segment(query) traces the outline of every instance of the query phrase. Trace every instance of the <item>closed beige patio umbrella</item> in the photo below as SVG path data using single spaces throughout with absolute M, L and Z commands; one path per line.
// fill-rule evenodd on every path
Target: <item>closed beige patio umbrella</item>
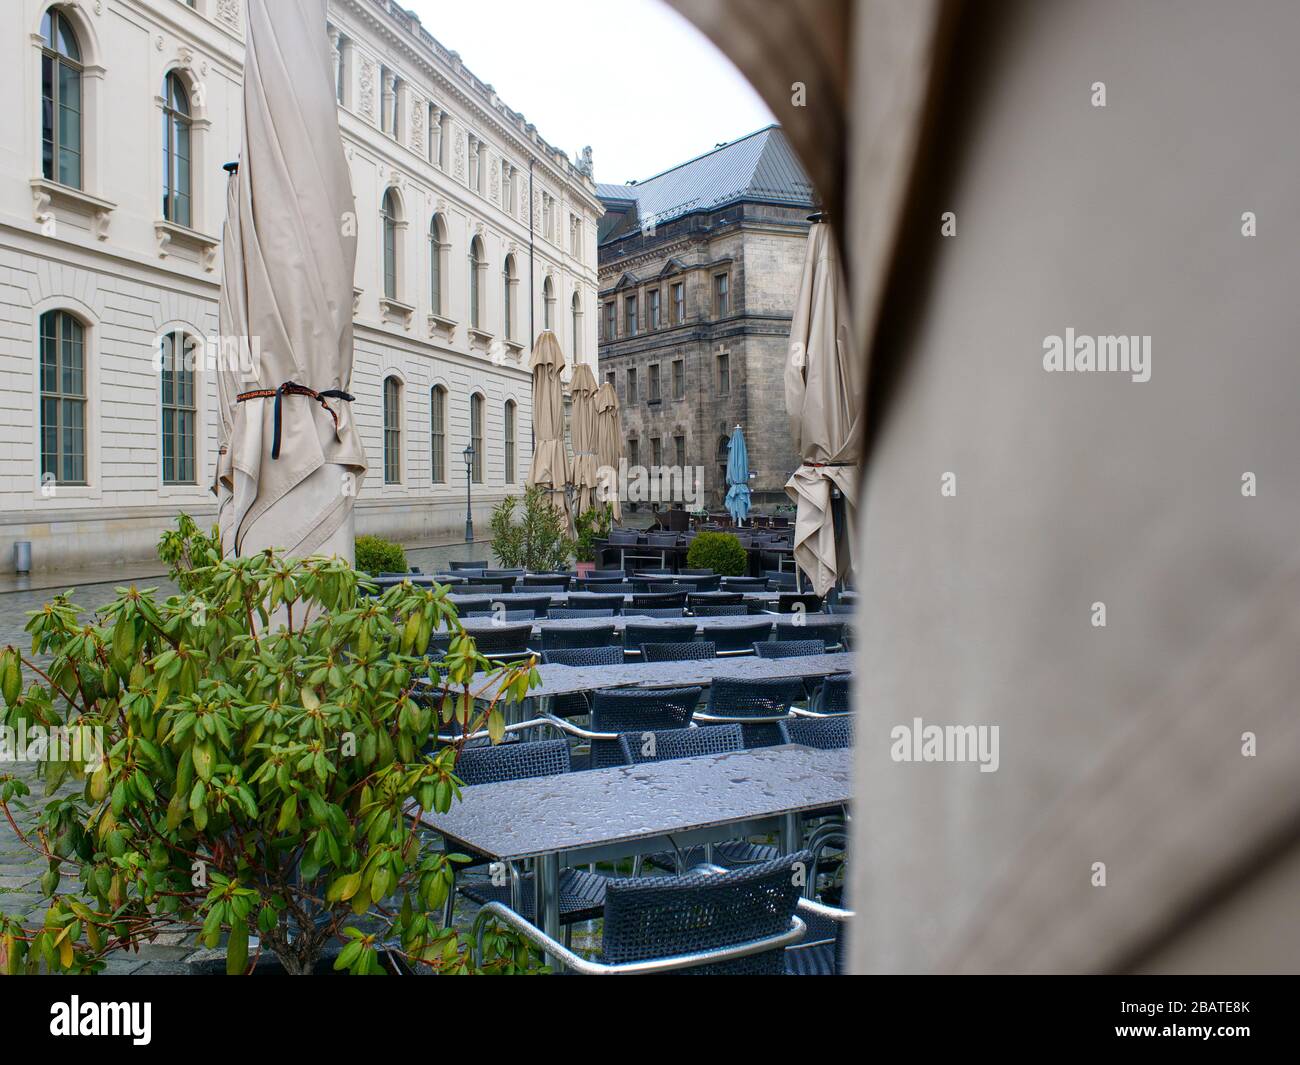
M 796 565 L 808 577 L 816 594 L 823 595 L 852 571 L 852 548 L 862 434 L 861 369 L 854 352 L 841 271 L 830 226 L 819 220 L 809 230 L 805 264 L 794 309 L 785 377 L 786 404 L 793 442 L 803 462 L 786 484 L 787 495 L 798 504 L 793 546 Z M 835 489 L 843 499 L 834 501 Z
M 527 480 L 528 486 L 539 485 L 548 490 L 552 504 L 568 519 L 569 513 L 566 489 L 569 468 L 564 439 L 564 399 L 560 375 L 565 365 L 565 358 L 558 340 L 552 331 L 545 330 L 537 336 L 531 356 L 534 448 Z
M 353 502 L 366 470 L 366 457 L 349 405 L 353 355 L 353 283 L 356 248 L 353 195 L 339 132 L 326 27 L 326 0 L 249 0 L 247 14 L 241 159 L 231 186 L 221 327 L 228 352 L 247 342 L 251 357 L 243 367 L 221 363 L 222 428 L 228 425 L 227 451 L 221 462 L 219 499 L 230 493 L 219 513 L 224 552 L 242 556 L 272 546 L 291 556 L 327 554 L 353 560 Z
M 580 362 L 574 369 L 571 382 L 571 439 L 573 450 L 570 480 L 576 491 L 575 506 L 575 517 L 590 509 L 596 502 L 598 459 L 597 450 L 598 438 L 598 417 L 596 405 L 597 383 L 589 366 Z
M 597 455 L 600 471 L 599 479 L 602 483 L 602 495 L 608 493 L 615 523 L 622 520 L 618 475 L 620 463 L 623 457 L 622 429 L 619 403 L 614 387 L 607 381 L 597 389 L 595 400 L 597 416 Z

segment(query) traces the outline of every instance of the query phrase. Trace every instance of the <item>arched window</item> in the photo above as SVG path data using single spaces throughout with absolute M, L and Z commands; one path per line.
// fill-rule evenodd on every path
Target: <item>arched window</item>
M 516 477 L 516 404 L 511 400 L 507 400 L 504 406 L 505 477 L 505 484 L 514 484 Z
M 444 315 L 444 283 L 446 272 L 444 258 L 447 252 L 446 224 L 441 214 L 434 214 L 430 227 L 430 285 L 431 313 L 440 316 Z
M 187 227 L 191 226 L 191 201 L 192 123 L 189 96 L 179 75 L 174 72 L 167 75 L 164 85 L 163 132 L 163 161 L 164 165 L 163 216 L 165 220 Z
M 482 241 L 477 235 L 471 241 L 469 253 L 469 299 L 470 321 L 471 327 L 477 329 L 481 328 L 481 294 L 480 273 L 485 265 L 485 259 Z
M 544 316 L 544 329 L 554 329 L 554 287 L 551 278 L 547 277 L 544 281 L 543 288 Z
M 42 314 L 40 321 L 40 393 L 41 471 L 43 481 L 51 477 L 58 485 L 83 485 L 87 483 L 86 447 L 87 397 L 83 324 L 68 312 L 59 310 Z
M 430 395 L 431 467 L 431 481 L 436 484 L 446 483 L 446 406 L 447 392 L 445 388 L 439 385 L 432 388 Z
M 385 192 L 382 204 L 384 296 L 391 300 L 397 300 L 398 284 L 398 236 L 400 219 L 396 194 L 390 189 Z
M 51 7 L 43 16 L 41 32 L 42 40 L 42 146 L 43 174 L 45 179 L 80 189 L 83 181 L 83 138 L 82 133 L 83 107 L 81 51 L 70 21 L 59 7 Z
M 579 294 L 575 292 L 572 297 L 571 306 L 572 346 L 575 360 L 582 355 L 582 332 L 581 325 L 582 319 L 581 300 Z
M 473 448 L 473 456 L 471 474 L 473 483 L 483 483 L 483 421 L 484 397 L 477 393 L 471 396 L 470 415 L 470 435 Z
M 162 459 L 162 478 L 165 485 L 196 483 L 196 466 L 197 410 L 195 376 L 191 355 L 193 342 L 180 331 L 164 335 L 160 340 Z
M 504 261 L 502 274 L 503 294 L 503 331 L 507 340 L 512 340 L 514 336 L 514 315 L 513 294 L 516 281 L 515 274 L 515 260 L 513 255 L 507 255 Z
M 384 484 L 401 484 L 401 382 L 396 376 L 390 376 L 385 379 L 383 389 L 383 422 Z

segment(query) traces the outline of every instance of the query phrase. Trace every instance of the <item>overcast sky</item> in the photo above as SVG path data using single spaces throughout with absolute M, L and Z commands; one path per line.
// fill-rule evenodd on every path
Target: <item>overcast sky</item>
M 494 88 L 507 106 L 526 115 L 544 138 L 574 159 L 584 145 L 592 146 L 596 181 L 619 183 L 647 178 L 693 156 L 773 122 L 770 112 L 735 67 L 702 35 L 660 0 L 498 0 L 454 3 L 447 0 L 404 0 L 404 5 L 418 14 L 425 28 L 445 46 L 458 52 L 471 71 Z

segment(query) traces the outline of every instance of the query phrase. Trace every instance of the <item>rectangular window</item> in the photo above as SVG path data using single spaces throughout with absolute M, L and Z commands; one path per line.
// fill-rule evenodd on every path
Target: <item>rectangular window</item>
M 384 381 L 383 398 L 384 459 L 384 483 L 389 484 L 398 484 L 401 480 L 401 464 L 400 383 L 396 378 L 390 377 Z
M 512 485 L 515 481 L 515 439 L 516 435 L 515 422 L 516 405 L 509 401 L 505 404 L 504 418 L 505 422 L 504 432 L 505 452 L 505 482 Z
M 637 335 L 638 329 L 638 317 L 637 296 L 633 294 L 625 297 L 625 335 L 630 337 Z
M 679 434 L 674 436 L 674 459 L 675 465 L 682 469 L 686 464 L 686 441 L 684 435 Z
M 616 375 L 614 371 L 610 371 L 606 373 L 606 381 L 610 386 L 616 390 Z
M 724 352 L 717 355 L 717 372 L 718 390 L 719 394 L 729 394 L 731 382 L 730 377 L 729 354 Z
M 660 377 L 660 368 L 659 364 L 650 364 L 649 369 L 648 392 L 648 398 L 649 402 L 658 402 L 661 400 Z
M 679 282 L 672 285 L 672 292 L 674 323 L 678 325 L 684 324 L 686 320 L 684 288 L 684 283 Z
M 436 484 L 446 483 L 446 390 L 437 385 L 431 392 L 431 413 L 430 418 L 431 440 L 431 481 Z
M 727 316 L 730 312 L 729 295 L 729 274 L 719 274 L 714 277 L 715 317 L 719 318 Z
M 604 334 L 604 339 L 608 341 L 613 341 L 616 337 L 616 307 L 615 302 L 611 301 L 604 304 L 604 320 L 603 324 Z
M 634 368 L 629 368 L 626 373 L 627 388 L 626 389 L 627 397 L 626 402 L 630 404 L 638 401 L 638 391 L 637 370 Z
M 66 312 L 54 311 L 42 315 L 40 323 L 41 451 L 42 479 L 52 477 L 56 484 L 86 485 L 86 399 L 83 325 Z
M 683 399 L 685 394 L 684 367 L 684 360 L 679 359 L 672 362 L 673 397 L 676 401 Z
M 659 289 L 655 288 L 648 291 L 648 307 L 649 323 L 648 327 L 651 329 L 657 329 L 661 327 L 660 314 L 660 303 L 661 293 Z
M 195 484 L 196 423 L 197 419 L 194 371 L 187 368 L 185 337 L 178 332 L 164 337 L 162 341 L 161 380 L 163 484 Z
M 659 436 L 651 438 L 652 458 L 652 464 L 655 466 L 662 466 L 663 462 L 662 447 L 662 440 Z
M 634 467 L 639 465 L 639 441 L 634 438 L 629 438 L 627 445 L 627 459 L 629 467 Z
M 481 395 L 474 395 L 471 400 L 471 442 L 473 449 L 472 470 L 471 475 L 474 483 L 483 483 L 483 408 L 484 400 Z

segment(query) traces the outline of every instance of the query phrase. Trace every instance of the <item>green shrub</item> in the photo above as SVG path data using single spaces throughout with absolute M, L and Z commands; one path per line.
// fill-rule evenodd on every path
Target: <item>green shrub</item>
M 707 568 L 722 576 L 740 576 L 746 574 L 748 562 L 747 553 L 737 537 L 729 533 L 715 532 L 701 532 L 693 539 L 688 550 L 687 559 L 690 568 Z
M 495 506 L 491 514 L 492 551 L 502 567 L 511 568 L 521 567 L 531 572 L 548 572 L 567 568 L 575 543 L 568 535 L 564 516 L 551 504 L 548 491 L 539 485 L 528 487 L 523 496 L 508 496 Z
M 612 506 L 607 503 L 600 503 L 579 514 L 575 522 L 577 536 L 574 554 L 577 560 L 583 562 L 591 562 L 595 560 L 596 551 L 595 540 L 608 537 L 612 521 Z
M 165 534 L 160 550 L 182 592 L 159 602 L 150 589 L 121 588 L 115 601 L 87 618 L 66 592 L 30 616 L 31 652 L 0 646 L 0 723 L 17 730 L 83 727 L 93 742 L 70 744 L 36 767 L 50 795 L 35 827 L 23 827 L 30 788 L 21 776 L 0 772 L 0 814 L 23 846 L 47 865 L 40 885 L 49 907 L 30 927 L 0 912 L 0 972 L 100 972 L 109 953 L 137 948 L 164 933 L 196 934 L 210 948 L 227 937 L 227 972 L 248 972 L 252 935 L 293 974 L 308 973 L 329 942 L 344 944 L 334 968 L 358 974 L 378 972 L 381 945 L 437 972 L 467 972 L 476 967 L 467 937 L 441 926 L 441 908 L 451 888 L 453 855 L 424 846 L 407 815 L 414 810 L 447 811 L 461 791 L 454 767 L 468 732 L 484 728 L 495 741 L 504 734 L 503 704 L 523 699 L 537 674 L 530 665 L 505 666 L 485 660 L 462 628 L 444 587 L 403 584 L 372 598 L 359 592 L 359 573 L 336 558 L 285 559 L 270 551 L 222 560 L 218 541 L 182 516 L 179 531 Z M 514 971 L 534 965 L 519 939 L 503 930 L 488 937 L 487 970 Z M 454 632 L 445 658 L 431 662 L 426 653 L 434 629 Z M 449 730 L 459 739 L 426 754 L 439 730 Z M 59 794 L 60 785 L 74 780 L 80 789 Z
M 357 571 L 376 577 L 382 572 L 405 573 L 409 569 L 402 546 L 377 536 L 366 535 L 355 538 L 355 566 Z

